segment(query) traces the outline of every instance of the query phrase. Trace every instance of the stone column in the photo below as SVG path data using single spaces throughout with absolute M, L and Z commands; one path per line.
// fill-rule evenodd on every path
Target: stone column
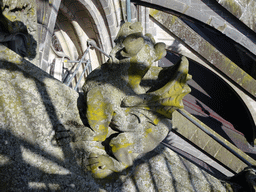
M 39 43 L 38 41 L 39 53 L 39 67 L 45 71 L 48 69 L 48 59 L 50 48 L 51 39 L 52 37 L 58 12 L 61 0 L 53 0 L 52 3 L 48 3 L 48 1 L 44 1 L 36 0 L 37 6 L 37 11 L 38 29 Z

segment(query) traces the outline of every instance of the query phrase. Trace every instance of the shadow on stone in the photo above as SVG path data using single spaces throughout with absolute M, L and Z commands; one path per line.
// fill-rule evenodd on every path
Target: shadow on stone
M 5 7 L 1 7 L 0 14 L 0 43 L 1 43 L 18 54 L 22 57 L 26 57 L 31 60 L 35 58 L 36 56 L 37 42 L 32 35 L 28 33 L 28 29 L 24 23 L 18 20 L 14 21 L 13 22 L 9 20 L 3 14 L 3 10 L 1 9 L 5 9 L 9 7 L 6 5 Z M 12 10 L 9 12 L 21 11 L 23 11 L 18 9 L 16 10 Z M 3 5 L 2 1 L 0 1 L 0 5 Z

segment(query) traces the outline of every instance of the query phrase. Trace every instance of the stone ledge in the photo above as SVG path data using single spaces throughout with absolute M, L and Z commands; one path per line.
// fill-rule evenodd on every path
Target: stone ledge
M 244 162 L 230 152 L 220 144 L 190 121 L 184 117 L 184 116 L 177 112 L 176 111 L 173 115 L 173 124 L 176 129 L 176 131 L 192 142 L 197 146 L 202 149 L 213 157 L 227 166 L 232 170 L 237 173 L 243 169 L 247 166 Z M 246 154 L 223 138 L 207 126 L 194 117 L 184 110 L 181 111 L 205 128 L 205 129 L 224 143 L 230 148 L 233 150 L 253 165 L 256 165 L 256 161 L 247 155 Z M 224 156 L 220 155 L 221 153 L 226 155 Z M 232 161 L 232 163 L 229 162 Z

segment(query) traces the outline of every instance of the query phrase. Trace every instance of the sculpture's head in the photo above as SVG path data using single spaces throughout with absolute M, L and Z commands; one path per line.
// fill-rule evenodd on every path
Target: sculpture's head
M 120 29 L 116 39 L 115 38 L 116 46 L 111 53 L 112 57 L 116 57 L 119 61 L 123 59 L 129 58 L 133 60 L 133 61 L 142 62 L 146 62 L 150 65 L 155 61 L 159 60 L 166 55 L 166 51 L 165 49 L 166 45 L 163 43 L 156 43 L 152 35 L 148 33 L 144 35 L 143 34 L 143 29 L 140 23 L 138 22 L 133 23 L 128 22 L 124 23 Z

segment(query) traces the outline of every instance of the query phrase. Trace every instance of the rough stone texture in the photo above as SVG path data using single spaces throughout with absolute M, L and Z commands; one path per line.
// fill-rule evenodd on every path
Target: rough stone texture
M 84 160 L 86 153 L 80 149 L 82 145 L 87 145 L 86 142 L 77 143 L 61 142 L 61 146 L 56 145 L 55 133 L 68 130 L 78 131 L 86 128 L 82 122 L 83 119 L 81 107 L 83 104 L 80 100 L 78 94 L 30 63 L 24 60 L 16 54 L 1 45 L 0 50 L 1 61 L 0 64 L 1 89 L 0 99 L 1 103 L 0 128 L 1 145 L 0 150 L 0 191 L 7 191 L 89 191 L 139 191 L 182 191 L 186 190 L 193 191 L 225 191 L 229 185 L 221 182 L 182 158 L 170 150 L 160 145 L 155 151 L 147 154 L 136 161 L 134 166 L 126 169 L 122 172 L 113 174 L 103 180 L 94 180 L 85 167 L 86 163 Z
M 143 156 L 139 156 L 134 165 L 124 170 L 120 173 L 111 174 L 104 180 L 94 180 L 88 170 L 87 166 L 88 164 L 87 159 L 89 155 L 85 149 L 94 145 L 95 143 L 83 140 L 90 132 L 84 117 L 83 100 L 78 94 L 50 76 L 29 62 L 19 56 L 1 44 L 0 49 L 0 140 L 0 190 L 3 191 L 227 191 L 230 186 L 228 183 L 221 182 L 179 156 L 170 150 L 160 145 L 153 151 Z
M 186 117 L 175 111 L 173 119 L 173 125 L 176 129 L 174 130 L 190 141 L 195 145 L 213 158 L 217 159 L 217 160 L 230 169 L 237 173 L 243 170 L 247 165 L 240 159 L 228 150 L 218 142 L 202 130 L 197 126 L 190 121 L 186 121 Z M 188 116 L 202 126 L 209 132 L 213 135 L 238 154 L 251 164 L 254 165 L 256 164 L 256 161 L 240 150 L 232 144 L 205 125 L 194 117 L 184 110 L 179 111 Z
M 241 26 L 240 22 L 237 22 L 237 19 L 220 5 L 217 1 L 212 1 L 206 0 L 202 1 L 198 0 L 189 0 L 184 3 L 180 1 L 176 0 L 165 0 L 161 1 L 155 0 L 142 0 L 140 1 L 133 1 L 137 3 L 153 7 L 159 6 L 156 9 L 174 14 L 183 17 L 183 15 L 186 19 L 194 18 L 192 19 L 198 20 L 210 26 L 215 27 L 216 23 L 211 24 L 211 18 L 216 17 L 220 21 L 226 25 L 224 26 L 228 26 L 233 29 L 232 34 L 225 31 L 225 27 L 216 28 L 217 30 L 226 35 L 233 40 L 239 44 L 242 45 L 252 53 L 255 55 L 256 53 L 255 45 L 256 41 L 255 35 L 253 31 L 247 29 L 243 24 Z M 251 15 L 255 15 L 252 7 Z M 234 38 L 239 35 L 238 39 Z M 251 9 L 248 5 L 248 10 Z M 188 18 L 185 16 L 189 16 Z M 241 39 L 247 40 L 245 41 Z M 250 1 L 253 2 L 255 1 Z
M 6 48 L 1 46 L 1 100 L 1 151 L 1 191 L 27 191 L 27 189 L 42 185 L 46 188 L 57 189 L 56 180 L 61 180 L 62 175 L 69 177 L 70 171 L 65 165 L 65 159 L 73 155 L 69 149 L 63 151 L 51 143 L 56 129 L 69 121 L 74 122 L 78 124 L 82 124 L 77 107 L 77 101 L 78 95 L 73 91 L 63 85 L 58 81 L 53 79 L 48 75 L 40 70 L 32 64 L 26 61 Z M 50 178 L 56 181 L 49 183 Z M 40 180 L 45 182 L 45 184 L 40 183 Z M 75 162 L 70 164 L 71 168 Z
M 38 37 L 37 34 L 36 5 L 34 0 L 21 0 L 17 1 L 5 0 L 0 1 L 1 8 L 0 21 L 1 25 L 0 30 L 3 34 L 3 32 L 17 36 L 16 39 L 20 35 L 23 37 L 22 40 L 26 49 L 20 52 L 21 48 L 16 44 L 23 44 L 16 40 L 12 49 L 21 55 L 28 59 L 33 63 L 36 64 L 38 63 L 37 46 Z M 9 46 L 10 48 L 10 43 Z
M 255 84 L 256 82 L 254 78 L 253 78 L 239 67 L 207 41 L 204 39 L 189 27 L 181 20 L 173 15 L 158 11 L 151 10 L 151 15 L 153 19 L 164 27 L 180 39 L 196 54 L 201 58 L 206 59 L 208 62 L 216 67 L 231 78 L 235 82 L 240 86 L 247 90 L 254 98 L 256 95 Z M 235 36 L 235 33 L 232 33 L 233 28 L 226 27 L 227 32 Z M 238 35 L 234 37 L 239 38 Z M 245 41 L 245 39 L 242 40 Z
M 256 5 L 254 0 L 218 0 L 219 3 L 235 16 L 250 28 L 254 31 L 256 32 L 256 22 L 255 24 L 256 17 L 256 13 L 255 15 L 256 9 Z
M 220 5 L 221 3 L 226 9 L 227 7 L 227 10 L 233 14 L 238 18 L 240 18 L 244 10 L 242 9 L 244 9 L 241 5 L 240 7 L 240 3 L 238 1 L 232 0 L 224 0 L 220 1 Z
M 151 67 L 154 61 L 160 60 L 166 53 L 164 43 L 156 43 L 151 34 L 143 34 L 143 29 L 140 23 L 132 23 L 126 22 L 121 28 L 115 41 L 116 45 L 111 52 L 109 61 L 89 74 L 83 87 L 86 99 L 86 115 L 90 126 L 94 132 L 91 137 L 85 140 L 92 141 L 99 143 L 97 147 L 102 149 L 102 153 L 96 153 L 94 149 L 87 149 L 91 151 L 89 160 L 91 170 L 95 177 L 104 177 L 112 171 L 117 172 L 128 166 L 132 165 L 133 161 L 138 155 L 143 154 L 152 150 L 166 137 L 171 126 L 167 121 L 167 118 L 171 118 L 173 110 L 183 107 L 182 98 L 191 91 L 186 83 L 191 77 L 188 73 L 188 61 L 185 57 L 174 67 L 170 67 L 166 71 L 159 67 Z M 108 137 L 108 129 L 109 127 L 118 132 Z M 153 78 L 156 83 L 148 84 Z M 149 79 L 144 79 L 147 73 Z M 100 143 L 105 143 L 102 147 Z M 108 154 L 103 154 L 105 150 Z M 117 165 L 121 164 L 120 169 Z M 113 155 L 115 159 L 111 158 Z

